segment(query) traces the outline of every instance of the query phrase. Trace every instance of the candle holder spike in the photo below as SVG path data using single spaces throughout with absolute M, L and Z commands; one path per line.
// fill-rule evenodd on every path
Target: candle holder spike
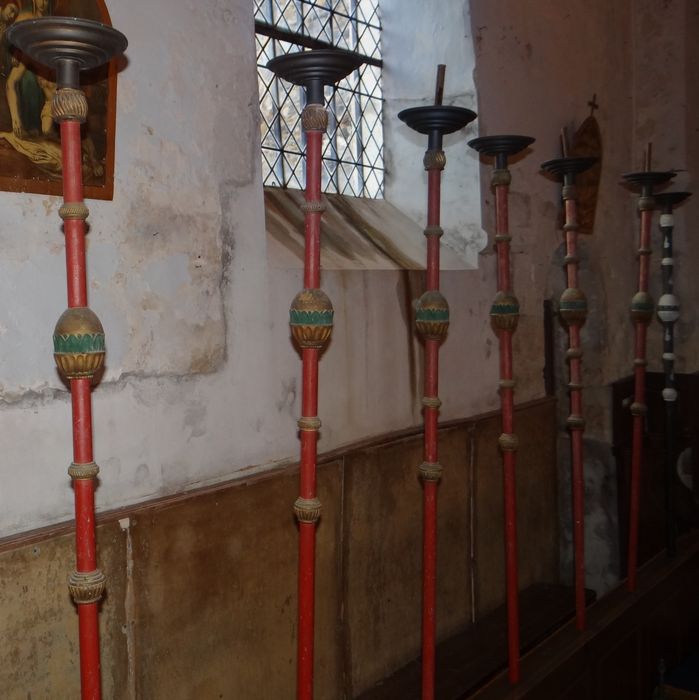
M 579 259 L 577 250 L 578 238 L 577 197 L 575 182 L 576 176 L 593 166 L 599 159 L 592 157 L 564 157 L 544 162 L 541 166 L 542 171 L 563 183 L 562 193 L 565 209 L 564 231 L 566 250 L 565 262 L 567 287 L 562 294 L 559 305 L 559 314 L 563 323 L 567 327 L 569 346 L 567 353 L 569 368 L 570 413 L 566 423 L 571 435 L 572 497 L 574 547 L 576 626 L 579 631 L 585 630 L 586 622 L 584 523 L 584 495 L 585 491 L 583 445 L 583 434 L 585 426 L 582 404 L 582 354 L 580 338 L 580 330 L 586 320 L 588 309 L 586 296 L 579 287 L 578 274 Z
M 511 176 L 508 166 L 508 158 L 524 150 L 536 140 L 531 136 L 505 134 L 479 137 L 470 141 L 468 145 L 482 155 L 495 159 L 491 182 L 495 190 L 496 210 L 497 291 L 490 313 L 492 327 L 499 340 L 501 417 L 502 433 L 498 440 L 503 462 L 503 479 L 507 616 L 508 672 L 510 683 L 515 684 L 520 680 L 519 604 L 515 465 L 519 441 L 514 431 L 514 382 L 512 366 L 512 336 L 517 327 L 519 315 L 519 303 L 512 292 L 512 282 L 510 268 L 510 245 L 508 199 Z
M 423 160 L 428 182 L 427 205 L 427 225 L 424 231 L 427 240 L 426 291 L 415 304 L 415 328 L 424 341 L 423 462 L 417 469 L 423 490 L 423 576 L 422 609 L 422 700 L 433 700 L 435 691 L 436 633 L 437 517 L 437 496 L 443 468 L 439 461 L 438 448 L 438 421 L 441 402 L 438 396 L 439 349 L 447 334 L 449 323 L 449 305 L 439 290 L 440 264 L 440 239 L 443 232 L 440 225 L 441 207 L 440 191 L 442 170 L 446 167 L 446 157 L 442 147 L 444 135 L 460 130 L 476 118 L 476 113 L 466 108 L 440 105 L 444 82 L 445 66 L 439 65 L 435 98 L 437 104 L 406 109 L 398 114 L 399 119 L 415 131 L 428 137 L 427 148 Z
M 78 609 L 81 692 L 83 700 L 100 700 L 101 690 L 98 605 L 106 586 L 106 578 L 97 566 L 94 517 L 94 482 L 99 470 L 93 459 L 91 383 L 103 366 L 105 351 L 104 332 L 98 317 L 88 308 L 85 239 L 88 210 L 83 201 L 80 124 L 87 118 L 87 100 L 80 88 L 80 73 L 105 63 L 125 50 L 128 42 L 122 33 L 101 23 L 82 19 L 53 16 L 18 22 L 7 30 L 7 40 L 33 60 L 55 71 L 57 76 L 57 89 L 51 103 L 53 119 L 60 124 L 63 167 L 62 171 L 64 200 L 58 214 L 64 222 L 67 269 L 68 310 L 61 316 L 54 330 L 54 351 L 57 367 L 70 384 L 73 425 L 73 461 L 68 470 L 74 488 L 76 539 L 76 568 L 69 577 L 68 588 Z
M 300 348 L 302 357 L 302 415 L 298 422 L 300 438 L 300 461 L 299 496 L 293 504 L 299 530 L 297 657 L 297 699 L 313 700 L 315 591 L 315 553 L 317 524 L 321 516 L 322 506 L 316 492 L 317 442 L 321 423 L 318 417 L 318 365 L 320 355 L 330 340 L 333 327 L 334 311 L 330 300 L 320 288 L 320 233 L 321 217 L 325 207 L 321 193 L 322 136 L 328 126 L 328 115 L 325 108 L 324 87 L 340 81 L 364 62 L 358 57 L 342 50 L 315 50 L 288 54 L 273 59 L 266 65 L 280 78 L 304 88 L 306 101 L 302 114 L 302 126 L 306 136 L 306 182 L 305 201 L 301 206 L 305 222 L 304 288 L 292 301 L 289 318 L 291 334 Z

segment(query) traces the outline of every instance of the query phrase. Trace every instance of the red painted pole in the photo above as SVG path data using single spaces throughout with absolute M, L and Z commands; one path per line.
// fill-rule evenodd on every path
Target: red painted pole
M 638 291 L 632 303 L 632 315 L 635 327 L 634 400 L 631 407 L 633 425 L 632 444 L 632 456 L 630 482 L 629 538 L 628 553 L 628 575 L 627 584 L 629 591 L 635 591 L 637 586 L 639 513 L 640 507 L 640 483 L 643 460 L 643 433 L 645 417 L 647 410 L 645 403 L 646 353 L 646 341 L 647 327 L 652 317 L 653 303 L 647 292 L 648 288 L 649 259 L 651 251 L 650 244 L 650 234 L 652 221 L 653 203 L 652 197 L 641 198 L 639 249 L 639 275 Z
M 315 551 L 317 523 L 320 517 L 321 506 L 316 489 L 317 441 L 320 422 L 317 416 L 318 402 L 318 365 L 320 352 L 329 339 L 332 329 L 333 311 L 329 300 L 318 287 L 320 280 L 320 219 L 324 207 L 321 197 L 321 162 L 322 134 L 327 126 L 327 114 L 322 104 L 308 104 L 302 114 L 303 127 L 306 133 L 307 154 L 306 158 L 305 227 L 304 289 L 295 299 L 291 308 L 291 329 L 302 353 L 302 417 L 299 421 L 301 445 L 300 478 L 300 495 L 295 504 L 295 511 L 299 526 L 299 541 L 297 697 L 303 700 L 311 700 L 313 696 L 315 584 Z
M 647 410 L 645 402 L 646 356 L 646 342 L 647 328 L 653 317 L 654 311 L 654 303 L 648 292 L 648 284 L 651 249 L 651 229 L 653 212 L 655 205 L 653 194 L 654 186 L 666 183 L 676 174 L 671 171 L 650 171 L 651 144 L 649 144 L 645 159 L 646 171 L 624 174 L 624 179 L 633 185 L 640 186 L 641 192 L 638 202 L 638 209 L 640 213 L 638 290 L 632 299 L 631 308 L 631 317 L 634 323 L 635 338 L 634 349 L 634 399 L 630 408 L 632 416 L 632 453 L 630 481 L 629 530 L 628 551 L 627 586 L 630 592 L 636 591 L 637 583 L 640 495 L 640 484 L 643 461 L 643 436 L 645 417 Z
M 439 385 L 439 349 L 447 334 L 449 323 L 449 305 L 439 290 L 440 278 L 441 199 L 441 174 L 446 164 L 446 157 L 442 147 L 443 135 L 457 131 L 476 118 L 476 114 L 466 108 L 441 105 L 446 66 L 439 65 L 434 105 L 403 110 L 397 116 L 416 132 L 428 135 L 428 148 L 424 156 L 423 165 L 427 173 L 427 225 L 424 232 L 426 239 L 426 290 L 416 303 L 415 325 L 424 342 L 423 431 L 423 461 L 418 470 L 423 489 L 422 658 L 421 700 L 434 700 L 435 694 L 437 626 L 436 622 L 438 519 L 438 488 L 443 469 L 439 461 L 438 439 L 438 422 L 441 403 L 438 395 Z
M 587 317 L 587 301 L 585 295 L 578 287 L 578 228 L 575 176 L 593 166 L 597 158 L 567 157 L 567 145 L 564 131 L 562 132 L 563 158 L 542 163 L 542 169 L 563 181 L 562 195 L 565 209 L 565 221 L 564 228 L 566 251 L 565 261 L 567 286 L 560 299 L 559 312 L 563 324 L 567 326 L 569 346 L 566 355 L 569 366 L 570 413 L 567 420 L 567 426 L 571 435 L 572 495 L 576 626 L 579 631 L 584 630 L 586 624 L 585 593 L 584 503 L 585 489 L 584 478 L 583 435 L 585 424 L 582 405 L 582 352 L 580 340 L 580 330 Z
M 283 55 L 271 60 L 267 65 L 277 76 L 305 89 L 306 105 L 302 112 L 302 122 L 306 143 L 306 176 L 305 199 L 302 208 L 305 223 L 304 288 L 293 300 L 290 310 L 290 330 L 302 354 L 302 416 L 298 422 L 300 434 L 300 464 L 299 495 L 293 507 L 299 526 L 298 615 L 297 642 L 297 699 L 309 700 L 313 699 L 316 529 L 321 515 L 321 505 L 316 488 L 317 448 L 318 433 L 321 424 L 318 418 L 318 364 L 320 355 L 331 337 L 334 313 L 330 300 L 320 288 L 320 249 L 321 215 L 325 208 L 321 195 L 322 137 L 328 126 L 328 115 L 324 105 L 324 89 L 326 85 L 333 85 L 357 69 L 363 63 L 359 57 L 348 52 L 333 50 L 316 50 Z
M 491 184 L 495 192 L 495 241 L 497 265 L 497 293 L 490 312 L 492 327 L 499 340 L 500 394 L 502 432 L 498 440 L 499 447 L 503 455 L 503 484 L 507 622 L 508 676 L 511 684 L 516 684 L 520 678 L 519 607 L 516 489 L 516 452 L 520 443 L 514 431 L 514 390 L 512 336 L 517 327 L 519 316 L 519 304 L 512 292 L 508 199 L 511 176 L 507 166 L 508 157 L 518 153 L 535 141 L 532 137 L 512 135 L 482 136 L 469 142 L 470 146 L 479 152 L 495 159 L 495 167 L 492 174 Z
M 420 314 L 441 304 L 448 314 L 448 306 L 439 292 L 440 262 L 440 228 L 441 172 L 447 162 L 442 147 L 426 151 L 424 163 L 428 176 L 427 229 L 426 292 L 418 303 L 417 326 L 424 336 L 424 384 L 423 415 L 424 425 L 423 448 L 423 463 L 420 468 L 420 474 L 423 484 L 423 582 L 422 605 L 422 700 L 433 700 L 435 691 L 437 540 L 438 485 L 442 471 L 438 451 L 438 422 L 440 401 L 438 397 L 439 347 L 446 334 L 447 325 L 426 328 Z
M 508 658 L 508 676 L 511 683 L 517 683 L 520 678 L 519 615 L 518 562 L 516 495 L 516 450 L 518 446 L 518 439 L 514 432 L 514 382 L 512 364 L 512 335 L 516 327 L 520 307 L 511 292 L 510 255 L 510 240 L 508 214 L 508 200 L 510 175 L 506 167 L 494 170 L 493 181 L 496 200 L 496 240 L 498 293 L 492 318 L 499 339 L 500 361 L 500 388 L 502 433 L 498 442 L 503 453 L 503 478 L 504 500 Z
M 566 423 L 571 435 L 572 492 L 576 628 L 582 632 L 586 627 L 584 520 L 584 504 L 585 490 L 584 475 L 583 434 L 585 426 L 582 405 L 582 352 L 580 342 L 580 329 L 586 318 L 587 306 L 585 295 L 578 287 L 578 263 L 577 242 L 578 228 L 576 194 L 572 182 L 575 172 L 570 172 L 570 181 L 563 186 L 563 197 L 565 204 L 565 223 L 567 288 L 563 293 L 560 303 L 560 315 L 568 328 L 569 348 L 567 354 L 569 368 L 570 413 Z
M 87 283 L 85 257 L 86 220 L 89 213 L 83 201 L 81 124 L 87 120 L 88 105 L 84 94 L 79 88 L 79 72 L 105 64 L 126 49 L 127 41 L 123 34 L 101 23 L 83 19 L 47 16 L 42 18 L 15 23 L 6 33 L 7 40 L 35 61 L 56 72 L 56 89 L 51 105 L 53 119 L 60 124 L 64 202 L 58 213 L 64 222 L 68 308 L 59 319 L 54 330 L 54 356 L 59 370 L 70 383 L 72 412 L 73 462 L 67 471 L 73 480 L 76 530 L 76 568 L 68 579 L 69 590 L 78 609 L 79 625 L 81 696 L 84 700 L 97 700 L 101 697 L 98 604 L 105 587 L 105 576 L 97 567 L 94 504 L 94 480 L 100 470 L 93 460 L 91 404 L 91 383 L 103 367 L 105 351 L 104 332 L 99 319 L 87 306 Z
M 93 459 L 91 401 L 91 381 L 102 365 L 104 356 L 104 334 L 98 319 L 87 307 L 87 282 L 85 258 L 85 220 L 88 214 L 83 198 L 80 128 L 88 107 L 81 91 L 70 88 L 58 89 L 54 101 L 54 116 L 60 124 L 63 170 L 64 205 L 60 209 L 65 231 L 68 309 L 57 323 L 54 339 L 57 363 L 70 382 L 72 409 L 73 463 L 68 471 L 73 479 L 76 529 L 76 569 L 70 577 L 69 588 L 78 609 L 79 626 L 81 697 L 85 700 L 98 700 L 101 696 L 98 602 L 104 591 L 105 577 L 97 567 L 94 503 L 94 480 L 99 470 Z

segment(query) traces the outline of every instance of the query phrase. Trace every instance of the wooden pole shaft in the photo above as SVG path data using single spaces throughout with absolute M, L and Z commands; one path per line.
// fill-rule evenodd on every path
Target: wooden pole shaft
M 78 604 L 81 690 L 82 700 L 100 700 L 101 694 L 99 633 L 97 602 Z M 94 479 L 75 479 L 74 492 L 76 527 L 76 571 L 80 573 L 90 573 L 96 570 L 95 518 L 94 511 Z M 87 286 L 85 252 L 85 219 L 67 219 L 64 223 L 66 246 L 67 293 L 69 308 L 87 307 Z M 72 410 L 73 460 L 77 464 L 87 464 L 93 461 L 90 378 L 70 379 Z M 65 120 L 60 123 L 64 202 L 83 203 L 83 196 L 80 122 L 75 120 Z
M 503 454 L 503 473 L 507 620 L 508 676 L 511 683 L 516 684 L 520 679 L 519 602 L 517 526 L 516 489 L 516 445 L 504 448 L 501 443 Z M 512 289 L 510 262 L 509 212 L 508 205 L 509 185 L 495 183 L 496 209 L 496 230 L 497 284 L 498 292 L 510 294 Z M 512 339 L 513 330 L 501 330 L 497 333 L 499 338 L 501 418 L 503 437 L 511 435 L 514 440 L 514 394 Z
M 646 347 L 647 327 L 650 316 L 639 316 L 636 312 L 634 321 L 635 329 L 634 395 L 632 407 L 632 455 L 630 479 L 630 493 L 627 588 L 635 592 L 637 585 L 638 551 L 641 475 L 643 463 L 643 434 L 646 410 L 645 399 L 646 359 Z M 653 208 L 644 208 L 640 213 L 639 259 L 638 293 L 646 293 L 648 289 L 650 246 L 650 236 Z
M 299 519 L 298 629 L 297 647 L 297 697 L 301 700 L 312 700 L 314 691 L 315 560 L 317 517 L 309 518 L 296 512 Z M 318 289 L 320 281 L 320 236 L 321 210 L 312 206 L 305 209 L 304 289 Z M 301 449 L 299 493 L 302 500 L 310 504 L 317 500 L 317 430 L 302 430 L 300 432 Z M 318 410 L 318 368 L 320 349 L 316 347 L 302 347 L 302 420 L 316 419 Z M 321 199 L 322 130 L 306 130 L 306 182 L 305 199 L 307 204 L 318 204 Z M 318 516 L 321 507 L 318 501 Z
M 435 694 L 437 550 L 438 544 L 437 522 L 438 506 L 438 478 L 427 478 L 423 476 L 423 586 L 422 615 L 422 700 L 434 700 Z M 426 338 L 424 350 L 424 396 L 437 400 L 439 388 L 439 350 L 441 339 Z M 438 433 L 439 408 L 426 405 L 423 411 L 424 426 L 423 455 L 425 464 L 434 465 L 439 464 Z M 428 172 L 427 226 L 431 230 L 440 226 L 441 190 L 441 167 L 432 167 Z M 440 237 L 430 234 L 427 238 L 426 291 L 438 291 L 440 280 Z
M 584 427 L 582 397 L 582 355 L 580 339 L 580 329 L 585 320 L 587 311 L 586 304 L 577 310 L 565 308 L 563 304 L 574 302 L 562 299 L 561 307 L 568 330 L 569 360 L 569 396 L 570 414 L 568 420 L 571 442 L 571 470 L 574 558 L 574 570 L 576 626 L 581 632 L 586 628 L 585 573 L 585 528 L 584 517 L 585 501 L 583 439 Z M 584 297 L 579 289 L 578 261 L 577 204 L 574 194 L 574 187 L 564 187 L 567 291 L 572 290 L 579 294 L 577 304 L 584 303 Z

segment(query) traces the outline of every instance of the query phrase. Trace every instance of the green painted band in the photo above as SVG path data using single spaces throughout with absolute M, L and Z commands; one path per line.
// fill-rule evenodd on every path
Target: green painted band
M 587 310 L 587 302 L 584 300 L 573 300 L 569 301 L 560 301 L 560 310 Z
M 70 335 L 53 335 L 54 348 L 54 352 L 64 354 L 69 353 L 96 353 L 105 352 L 105 334 L 97 333 L 99 334 Z
M 492 305 L 490 312 L 491 315 L 519 315 L 519 304 L 506 304 L 496 303 Z
M 421 322 L 434 321 L 438 321 L 445 322 L 449 321 L 449 309 L 422 308 L 418 308 L 416 312 L 416 320 Z
M 334 314 L 333 310 L 327 311 L 309 311 L 290 309 L 290 325 L 297 325 L 326 326 L 332 326 Z

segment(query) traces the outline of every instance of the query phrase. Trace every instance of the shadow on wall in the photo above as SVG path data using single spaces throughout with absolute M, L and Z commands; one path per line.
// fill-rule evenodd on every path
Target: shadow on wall
M 585 551 L 586 587 L 595 590 L 599 598 L 619 583 L 619 531 L 617 497 L 616 464 L 610 444 L 586 438 L 584 444 L 585 500 Z M 559 482 L 560 550 L 560 574 L 562 583 L 573 583 L 573 533 L 571 479 L 571 451 L 570 440 L 567 435 L 560 435 L 558 444 L 559 464 L 558 476 Z

